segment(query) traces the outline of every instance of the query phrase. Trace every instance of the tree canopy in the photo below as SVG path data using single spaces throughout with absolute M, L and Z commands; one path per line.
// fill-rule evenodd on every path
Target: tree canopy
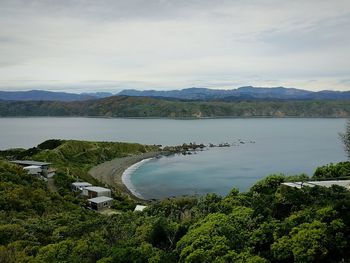
M 281 185 L 281 182 L 305 178 L 305 174 L 295 177 L 272 175 L 256 183 L 249 191 L 241 193 L 235 188 L 225 198 L 212 193 L 201 197 L 180 197 L 155 201 L 141 213 L 132 213 L 132 207 L 113 215 L 104 215 L 85 209 L 82 205 L 81 201 L 67 191 L 50 192 L 45 182 L 27 174 L 20 168 L 5 161 L 0 161 L 0 262 L 202 262 L 335 262 L 347 262 L 350 258 L 350 193 L 346 188 L 334 186 L 330 188 L 318 187 L 304 187 L 299 189 Z M 325 169 L 318 169 L 317 177 L 328 176 L 329 170 L 327 165 Z M 333 169 L 334 163 L 330 173 L 336 177 L 342 169 Z M 348 162 L 339 166 L 349 166 Z M 68 186 L 61 184 L 62 189 Z

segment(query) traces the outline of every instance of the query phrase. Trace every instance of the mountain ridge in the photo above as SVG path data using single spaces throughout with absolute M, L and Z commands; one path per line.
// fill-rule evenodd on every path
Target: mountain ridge
M 236 89 L 228 89 L 224 90 L 218 89 L 196 88 L 188 88 L 180 90 L 159 91 L 155 90 L 143 90 L 141 91 L 132 89 L 123 90 L 116 95 L 151 97 L 164 97 L 194 100 L 210 100 L 223 99 L 227 101 L 229 97 L 233 100 L 242 99 L 271 99 L 294 100 L 302 100 L 325 99 L 335 100 L 344 99 L 350 99 L 350 91 L 333 91 L 327 90 L 315 92 L 301 89 L 280 87 L 262 87 L 244 86 Z
M 147 90 L 125 89 L 115 94 L 108 92 L 86 92 L 80 93 L 58 92 L 42 90 L 16 91 L 0 91 L 0 101 L 60 101 L 64 102 L 93 100 L 115 96 L 149 97 L 171 99 L 208 101 L 213 100 L 233 101 L 242 100 L 345 100 L 350 100 L 350 91 L 338 91 L 326 90 L 314 92 L 302 89 L 279 87 L 262 87 L 245 86 L 234 89 L 213 89 L 192 87 L 178 90 Z
M 5 101 L 68 101 L 79 101 L 90 100 L 94 99 L 103 98 L 107 96 L 111 96 L 114 94 L 108 93 L 99 92 L 93 93 L 80 93 L 82 94 L 63 92 L 58 92 L 42 90 L 31 90 L 27 91 L 0 91 L 0 100 Z

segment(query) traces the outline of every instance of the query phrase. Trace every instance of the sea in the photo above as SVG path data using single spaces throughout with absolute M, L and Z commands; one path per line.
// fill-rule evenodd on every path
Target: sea
M 140 196 L 146 199 L 186 195 L 203 195 L 209 193 L 216 193 L 224 196 L 234 187 L 242 191 L 246 191 L 257 181 L 271 174 L 279 174 L 292 175 L 305 173 L 311 176 L 315 170 L 319 166 L 346 160 L 346 155 L 339 137 L 339 133 L 345 130 L 346 119 L 330 118 L 234 118 L 212 119 L 131 119 L 109 118 L 76 118 L 39 117 L 35 118 L 0 118 L 0 149 L 33 147 L 47 139 L 71 139 L 97 141 L 111 141 L 136 142 L 144 144 L 171 145 L 177 145 L 190 142 L 216 145 L 228 143 L 231 147 L 207 147 L 202 150 L 185 155 L 179 154 L 148 160 L 136 166 L 128 176 L 129 186 Z

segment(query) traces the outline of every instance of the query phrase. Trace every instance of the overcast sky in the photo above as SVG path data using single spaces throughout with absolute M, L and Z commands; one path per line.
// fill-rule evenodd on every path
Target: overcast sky
M 0 0 L 0 90 L 24 90 L 33 89 L 60 90 L 73 92 L 96 91 L 118 91 L 125 88 L 146 89 L 174 89 L 190 87 L 231 88 L 247 85 L 262 86 L 282 86 L 316 90 L 350 90 L 350 0 L 269 0 L 265 1 L 233 0 L 76 0 L 7 0 Z

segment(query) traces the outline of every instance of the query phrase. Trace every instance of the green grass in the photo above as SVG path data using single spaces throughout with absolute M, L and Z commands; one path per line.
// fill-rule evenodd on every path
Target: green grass
M 152 151 L 159 151 L 159 147 L 152 145 L 143 145 L 135 143 L 109 142 L 96 142 L 72 140 L 49 140 L 40 144 L 36 147 L 27 150 L 21 149 L 17 149 L 2 151 L 0 152 L 0 156 L 5 159 L 30 159 L 40 161 L 50 162 L 52 167 L 56 169 L 60 173 L 64 173 L 72 177 L 81 179 L 97 185 L 101 184 L 88 174 L 88 171 L 94 166 L 113 159 Z

